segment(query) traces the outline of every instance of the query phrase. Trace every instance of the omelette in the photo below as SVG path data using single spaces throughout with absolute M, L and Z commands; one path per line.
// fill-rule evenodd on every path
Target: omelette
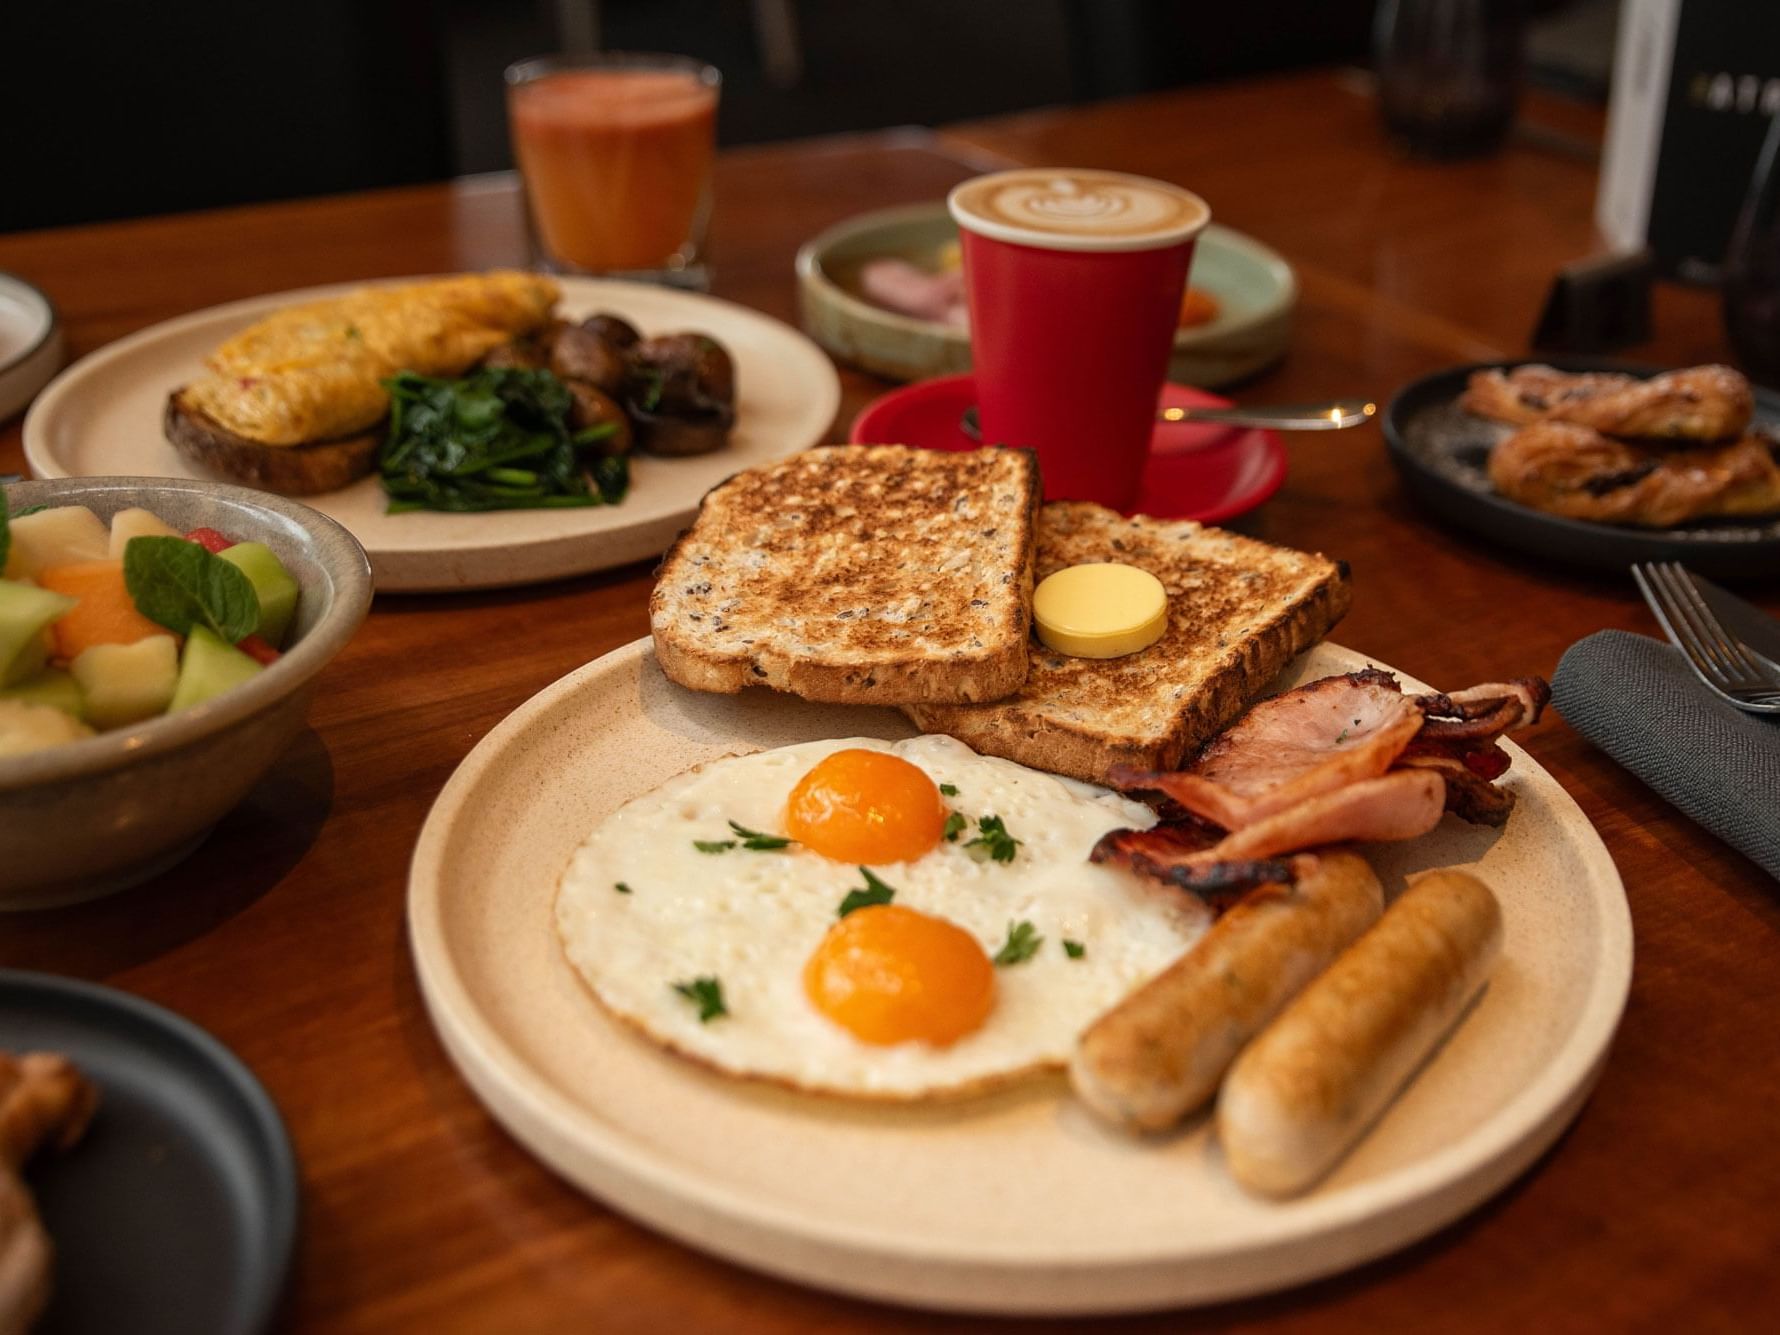
M 532 273 L 504 270 L 402 285 L 359 288 L 340 297 L 285 308 L 231 337 L 206 360 L 209 371 L 179 392 L 183 403 L 246 442 L 283 448 L 349 436 L 377 425 L 389 410 L 389 399 L 379 382 L 404 369 L 431 376 L 456 376 L 514 337 L 535 332 L 549 320 L 560 290 L 554 281 Z

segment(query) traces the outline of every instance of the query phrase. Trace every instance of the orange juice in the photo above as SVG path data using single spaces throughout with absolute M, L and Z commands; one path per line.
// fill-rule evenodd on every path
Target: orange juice
M 684 69 L 636 67 L 569 68 L 511 81 L 509 111 L 516 159 L 523 178 L 538 239 L 547 255 L 559 263 L 594 272 L 663 269 L 685 263 L 697 250 L 714 151 L 715 74 L 690 64 Z

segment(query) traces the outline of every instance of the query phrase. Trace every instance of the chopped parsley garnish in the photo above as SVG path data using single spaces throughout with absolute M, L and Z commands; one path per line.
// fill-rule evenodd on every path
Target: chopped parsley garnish
M 948 783 L 943 783 L 938 786 L 940 794 L 949 797 L 956 797 L 959 791 L 956 785 Z
M 741 847 L 751 851 L 780 851 L 795 842 L 790 837 L 773 835 L 749 829 L 732 820 L 728 822 L 730 828 L 741 840 Z
M 1086 948 L 1082 942 L 1064 938 L 1061 943 L 1065 954 L 1072 959 L 1080 959 L 1085 956 Z
M 712 854 L 725 852 L 736 847 L 736 840 L 693 840 L 694 848 L 703 853 Z
M 615 883 L 613 888 L 617 893 L 627 895 L 632 893 L 631 888 L 625 883 L 621 881 Z
M 1335 740 L 1335 744 L 1338 745 L 1345 740 L 1348 735 L 1348 729 L 1344 727 L 1344 728 Z
M 943 832 L 944 839 L 948 842 L 954 842 L 967 826 L 968 821 L 961 813 L 954 811 L 948 813 Z
M 1017 848 L 1022 842 L 1008 834 L 1001 817 L 991 815 L 978 819 L 978 836 L 967 842 L 965 846 L 972 856 L 981 860 L 985 858 L 998 862 L 1011 862 L 1015 857 Z
M 889 904 L 894 897 L 895 890 L 872 873 L 868 868 L 859 867 L 866 883 L 864 887 L 850 890 L 840 903 L 837 917 L 842 918 L 859 909 L 871 906 Z
M 672 984 L 673 990 L 694 1003 L 698 1008 L 698 1018 L 701 1024 L 729 1013 L 722 994 L 721 984 L 716 977 L 702 976 L 689 981 Z
M 993 958 L 993 963 L 998 966 L 1008 966 L 1022 963 L 1036 954 L 1044 939 L 1036 930 L 1031 922 L 1023 920 L 1008 924 L 1006 940 Z

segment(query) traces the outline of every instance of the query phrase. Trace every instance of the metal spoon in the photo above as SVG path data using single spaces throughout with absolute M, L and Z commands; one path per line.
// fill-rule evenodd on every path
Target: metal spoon
M 1321 431 L 1346 429 L 1369 421 L 1379 410 L 1375 402 L 1360 400 L 1343 400 L 1325 404 L 1277 405 L 1254 407 L 1170 407 L 1158 410 L 1157 421 L 1172 423 L 1200 423 L 1300 431 Z M 977 407 L 973 405 L 964 409 L 960 426 L 965 435 L 974 440 L 982 439 Z

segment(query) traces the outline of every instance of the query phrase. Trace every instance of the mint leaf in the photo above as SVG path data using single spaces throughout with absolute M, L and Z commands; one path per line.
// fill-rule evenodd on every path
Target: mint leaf
M 258 596 L 250 580 L 239 568 L 186 539 L 168 536 L 134 537 L 126 544 L 123 563 L 126 587 L 139 612 L 150 620 L 184 636 L 196 625 L 205 625 L 227 644 L 235 644 L 256 630 L 261 615 Z
M 848 892 L 839 905 L 838 918 L 844 918 L 858 909 L 891 903 L 895 893 L 894 889 L 872 873 L 868 868 L 859 867 L 866 883 L 865 888 L 856 888 Z

